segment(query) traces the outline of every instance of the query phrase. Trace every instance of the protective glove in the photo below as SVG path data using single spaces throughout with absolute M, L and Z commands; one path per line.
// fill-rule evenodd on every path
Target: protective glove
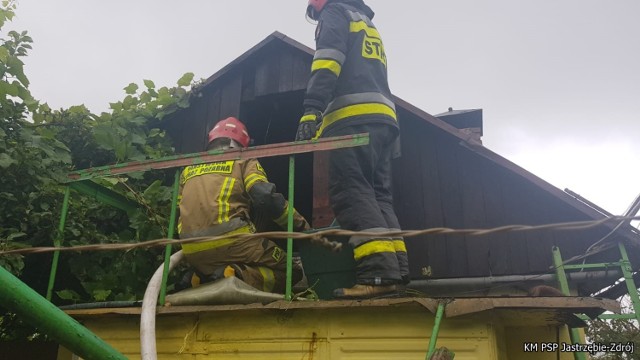
M 322 114 L 319 110 L 313 109 L 307 109 L 304 114 L 300 120 L 295 139 L 297 141 L 309 140 L 315 137 L 316 133 L 318 129 L 318 125 L 322 120 Z

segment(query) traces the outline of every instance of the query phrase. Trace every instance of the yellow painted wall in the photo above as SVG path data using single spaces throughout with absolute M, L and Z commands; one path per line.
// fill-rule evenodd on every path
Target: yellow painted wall
M 235 359 L 348 360 L 407 359 L 424 360 L 435 316 L 420 306 L 361 307 L 325 309 L 249 310 L 221 311 L 175 315 L 162 315 L 157 318 L 157 337 L 158 359 L 165 360 L 174 359 L 195 360 L 214 359 L 218 360 Z M 446 346 L 457 354 L 455 360 L 557 360 L 556 353 L 523 353 L 522 346 L 523 341 L 556 341 L 556 328 L 536 327 L 505 327 L 491 320 L 491 315 L 485 315 L 482 319 L 470 317 L 444 318 L 442 322 L 437 347 Z M 139 330 L 139 315 L 104 315 L 83 317 L 78 320 L 132 360 L 140 359 Z M 561 359 L 572 360 L 571 356 L 562 355 Z M 58 360 L 70 360 L 62 356 Z
M 507 327 L 505 332 L 508 349 L 509 359 L 514 359 L 531 360 L 540 359 L 543 354 L 543 349 L 548 354 L 553 354 L 553 359 L 557 358 L 556 352 L 548 352 L 553 345 L 558 344 L 560 348 L 562 343 L 571 343 L 569 336 L 569 332 L 566 326 L 557 327 L 553 326 L 547 326 L 545 327 L 535 327 L 531 328 L 525 327 Z M 564 352 L 559 352 L 560 356 L 559 360 L 574 360 L 574 353 Z M 529 343 L 528 350 L 533 350 L 534 345 L 536 348 L 536 352 L 525 352 L 525 343 Z

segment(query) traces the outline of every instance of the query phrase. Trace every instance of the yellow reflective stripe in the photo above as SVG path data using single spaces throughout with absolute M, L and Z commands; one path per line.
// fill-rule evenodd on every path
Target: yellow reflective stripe
M 341 72 L 341 66 L 337 61 L 333 60 L 321 59 L 317 59 L 319 60 L 314 60 L 312 64 L 312 70 L 311 68 L 312 73 L 318 70 L 322 69 L 326 69 L 330 71 L 336 75 L 337 76 L 339 76 Z
M 354 249 L 354 259 L 358 260 L 364 257 L 378 253 L 389 252 L 395 253 L 395 248 L 393 242 L 388 240 L 374 240 L 359 246 Z
M 396 252 L 407 252 L 406 246 L 404 240 L 399 239 L 395 239 L 391 241 L 393 241 L 394 247 Z
M 377 103 L 364 103 L 362 104 L 350 105 L 327 114 L 323 119 L 322 128 L 321 130 L 327 127 L 337 121 L 349 117 L 361 115 L 366 115 L 383 114 L 391 117 L 397 121 L 396 114 L 393 108 L 389 107 L 388 105 Z
M 206 250 L 209 250 L 229 245 L 235 241 L 234 239 L 220 239 L 216 240 L 194 243 L 190 243 L 182 244 L 182 249 L 184 254 L 189 254 Z M 251 225 L 247 225 L 221 235 L 234 235 L 238 234 L 253 233 Z
M 351 22 L 350 25 L 350 32 L 356 32 L 363 31 L 370 37 L 374 37 L 380 39 L 381 39 L 381 37 L 379 33 L 375 28 L 369 26 L 364 22 L 366 21 L 359 21 L 355 22 Z
M 315 114 L 307 114 L 309 115 L 304 115 L 300 120 L 300 122 L 312 121 L 316 121 L 317 117 Z
M 235 179 L 230 177 L 226 177 L 224 181 L 221 191 L 218 198 L 218 223 L 226 222 L 229 221 L 229 215 L 230 207 L 229 200 L 232 193 L 232 190 L 235 183 Z
M 263 175 L 254 173 L 246 177 L 244 181 L 245 181 L 245 187 L 246 191 L 249 191 L 256 182 L 260 181 L 264 182 L 268 182 L 267 178 Z
M 268 292 L 272 292 L 275 286 L 275 275 L 272 269 L 265 267 L 259 266 L 258 268 L 263 278 L 263 291 Z
M 288 220 L 288 203 L 287 203 L 282 214 L 276 219 L 274 219 L 274 222 L 283 228 L 286 227 Z

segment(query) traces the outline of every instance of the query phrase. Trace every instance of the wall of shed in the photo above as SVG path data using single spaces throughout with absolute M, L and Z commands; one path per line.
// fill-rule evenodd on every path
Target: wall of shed
M 453 136 L 446 136 L 442 130 L 427 127 L 423 120 L 408 112 L 401 109 L 399 113 L 402 139 L 402 157 L 394 163 L 394 189 L 395 205 L 403 229 L 420 229 L 442 227 L 461 229 L 473 229 L 492 228 L 507 225 L 538 225 L 563 222 L 585 220 L 585 216 L 537 186 L 474 151 Z M 598 230 L 590 229 L 579 231 L 567 231 L 509 232 L 478 237 L 454 235 L 424 236 L 407 239 L 413 277 L 436 278 L 545 273 L 552 264 L 551 246 L 559 246 L 565 258 L 584 253 L 586 249 L 585 241 L 594 242 L 607 233 L 605 229 Z
M 293 360 L 308 359 L 323 360 L 386 359 L 421 360 L 425 358 L 435 316 L 422 307 L 408 307 L 320 309 L 291 309 L 286 311 L 264 310 L 231 311 L 158 316 L 156 334 L 159 360 L 180 359 L 198 360 L 205 359 L 289 359 Z M 456 353 L 456 360 L 568 360 L 573 359 L 572 354 L 540 353 L 523 354 L 523 341 L 539 342 L 556 340 L 556 329 L 552 327 L 506 327 L 500 324 L 498 319 L 491 321 L 468 318 L 446 318 L 442 322 L 437 347 L 445 346 Z M 86 317 L 81 320 L 83 324 L 130 359 L 140 359 L 139 330 L 139 317 L 118 315 Z M 72 360 L 61 352 L 57 360 Z M 505 319 L 511 322 L 518 319 Z

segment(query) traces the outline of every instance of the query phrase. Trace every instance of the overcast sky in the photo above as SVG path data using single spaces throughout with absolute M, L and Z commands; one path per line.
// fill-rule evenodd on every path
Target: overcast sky
M 382 35 L 388 57 L 390 84 L 395 95 L 434 115 L 448 109 L 484 108 L 484 145 L 558 187 L 572 189 L 613 213 L 622 214 L 640 191 L 640 0 L 367 0 L 376 13 L 375 23 Z M 93 112 L 106 111 L 109 102 L 123 99 L 123 86 L 149 78 L 160 86 L 172 86 L 184 72 L 194 72 L 197 79 L 208 77 L 276 30 L 312 48 L 314 28 L 304 17 L 306 0 L 192 0 L 178 1 L 156 0 L 19 0 L 16 19 L 3 30 L 27 30 L 34 39 L 34 47 L 25 61 L 33 95 L 56 109 L 84 103 Z

